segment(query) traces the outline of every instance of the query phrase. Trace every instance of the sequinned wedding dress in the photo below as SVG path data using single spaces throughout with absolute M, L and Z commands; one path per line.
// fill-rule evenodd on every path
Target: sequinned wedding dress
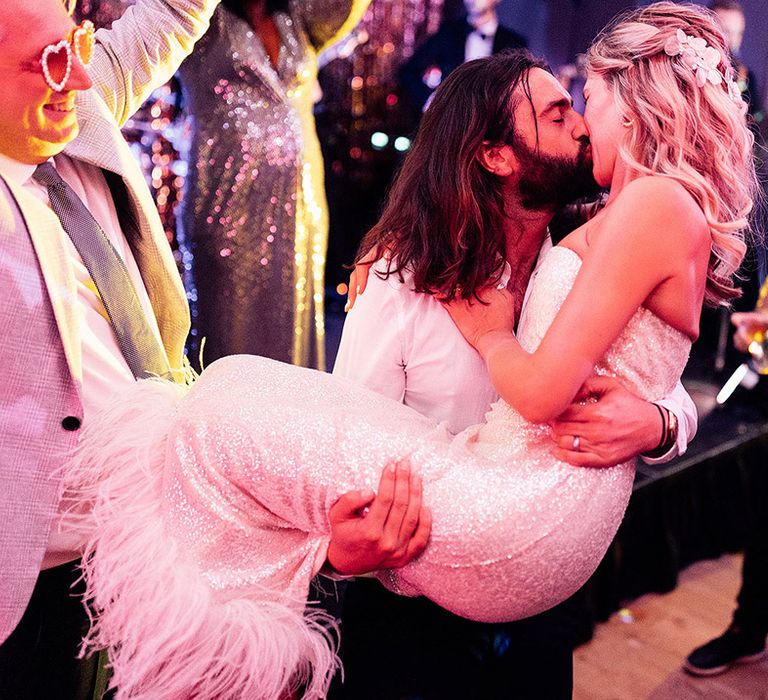
M 120 696 L 153 698 L 277 698 L 298 677 L 310 678 L 306 694 L 321 697 L 337 661 L 318 615 L 304 614 L 310 580 L 323 563 L 329 539 L 328 510 L 340 494 L 351 489 L 374 489 L 386 462 L 406 455 L 423 476 L 425 501 L 433 510 L 434 524 L 429 547 L 419 559 L 401 569 L 380 574 L 385 586 L 405 595 L 425 595 L 452 612 L 479 621 L 522 619 L 552 606 L 577 590 L 596 568 L 618 528 L 630 495 L 635 470 L 630 463 L 607 469 L 580 469 L 553 460 L 546 427 L 530 424 L 502 400 L 491 407 L 486 423 L 454 436 L 408 408 L 333 376 L 250 356 L 234 356 L 212 364 L 190 390 L 156 381 L 143 382 L 89 427 L 80 457 L 69 475 L 71 497 L 91 503 L 97 531 L 90 542 L 86 581 L 97 618 L 90 642 L 109 647 Z M 687 360 L 690 340 L 641 307 L 595 371 L 616 376 L 644 398 L 659 399 L 673 388 Z M 570 249 L 555 246 L 541 266 L 517 336 L 525 349 L 535 349 L 570 289 L 581 265 L 579 257 Z

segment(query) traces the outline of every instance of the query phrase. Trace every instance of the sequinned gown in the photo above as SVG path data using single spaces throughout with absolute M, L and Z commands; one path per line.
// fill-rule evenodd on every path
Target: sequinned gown
M 454 613 L 480 621 L 506 621 L 533 615 L 568 597 L 585 582 L 600 562 L 620 523 L 634 483 L 633 463 L 601 470 L 576 468 L 553 460 L 547 426 L 530 424 L 502 400 L 492 406 L 485 423 L 453 436 L 407 407 L 333 376 L 244 355 L 212 364 L 188 393 L 154 381 L 137 386 L 132 410 L 117 405 L 108 420 L 113 427 L 93 431 L 86 441 L 95 439 L 73 481 L 99 483 L 95 511 L 100 523 L 88 572 L 89 589 L 100 617 L 95 643 L 111 646 L 118 682 L 150 688 L 159 698 L 158 683 L 168 681 L 168 663 L 198 683 L 202 677 L 224 677 L 249 668 L 247 697 L 278 697 L 262 691 L 264 659 L 280 657 L 276 665 L 312 666 L 319 685 L 308 690 L 320 696 L 333 662 L 318 652 L 324 647 L 312 622 L 299 623 L 310 580 L 323 563 L 329 539 L 328 509 L 340 494 L 350 489 L 375 488 L 384 463 L 407 454 L 424 479 L 424 498 L 435 514 L 432 536 L 424 555 L 402 569 L 379 574 L 383 584 L 404 595 L 425 595 Z M 646 399 L 659 399 L 673 388 L 687 360 L 690 340 L 641 307 L 595 370 L 616 377 Z M 580 258 L 568 248 L 555 247 L 540 267 L 518 335 L 524 349 L 535 349 L 571 287 L 580 267 Z M 136 433 L 146 438 L 149 466 L 131 467 L 120 456 L 121 430 L 133 439 L 130 459 L 136 464 Z M 211 646 L 167 650 L 166 645 L 179 629 L 192 629 Z M 169 591 L 140 622 L 136 619 L 138 603 L 160 589 Z M 132 650 L 163 664 L 158 670 L 131 657 Z M 270 636 L 261 646 L 252 640 L 255 628 Z M 296 657 L 282 658 L 275 649 L 293 648 Z M 137 498 L 135 480 L 140 479 L 146 494 Z
M 248 353 L 324 369 L 324 270 L 328 230 L 328 219 L 321 154 L 312 111 L 319 50 L 347 33 L 359 19 L 370 0 L 294 0 L 288 12 L 273 15 L 282 42 L 276 68 L 272 66 L 264 48 L 249 24 L 221 5 L 214 14 L 209 30 L 180 68 L 183 94 L 192 129 L 189 165 L 180 220 L 180 237 L 192 314 L 192 342 L 189 353 L 196 362 L 201 338 L 205 337 L 204 364 L 229 354 Z

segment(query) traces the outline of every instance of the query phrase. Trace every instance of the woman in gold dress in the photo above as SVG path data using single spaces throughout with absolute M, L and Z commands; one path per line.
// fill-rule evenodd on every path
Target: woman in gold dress
M 316 368 L 324 369 L 324 271 L 328 226 L 322 158 L 314 124 L 313 107 L 319 53 L 354 27 L 371 0 L 224 0 L 212 18 L 210 29 L 180 69 L 183 94 L 193 130 L 180 226 L 180 238 L 193 316 L 191 358 L 197 363 L 203 338 L 203 365 L 228 354 L 249 353 Z

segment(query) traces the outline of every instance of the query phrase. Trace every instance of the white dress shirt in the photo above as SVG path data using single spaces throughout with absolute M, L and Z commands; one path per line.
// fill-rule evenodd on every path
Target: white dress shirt
M 414 292 L 406 274 L 402 283 L 396 274 L 382 280 L 374 271 L 386 269 L 386 261 L 382 260 L 372 267 L 364 294 L 359 296 L 346 318 L 334 371 L 384 395 L 403 403 L 438 422 L 445 421 L 450 431 L 456 434 L 470 425 L 482 423 L 490 406 L 498 397 L 481 356 L 465 340 L 442 305 L 431 295 Z M 679 427 L 677 443 L 664 457 L 646 462 L 653 463 L 663 462 L 684 453 L 697 428 L 696 407 L 679 382 L 672 394 L 660 402 L 677 416 Z M 546 238 L 531 279 L 535 277 L 545 253 L 552 247 L 551 239 Z M 527 303 L 531 287 L 529 282 L 523 305 Z M 505 272 L 502 284 L 509 278 Z
M 467 37 L 465 45 L 465 62 L 476 59 L 488 57 L 492 55 L 495 36 L 498 29 L 498 19 L 494 17 L 482 25 L 473 29 Z
M 59 228 L 60 241 L 68 250 L 76 281 L 77 299 L 82 345 L 82 399 L 84 415 L 88 415 L 101 408 L 120 387 L 135 382 L 134 378 L 121 352 L 110 321 L 94 283 L 73 243 L 63 228 Z M 150 326 L 161 344 L 158 325 L 137 265 L 120 225 L 111 192 L 101 170 L 94 166 L 62 154 L 55 157 L 53 162 L 59 174 L 76 193 L 102 228 L 112 244 L 125 263 Z M 18 162 L 0 153 L 0 171 L 6 177 L 21 185 L 38 199 L 41 207 L 50 205 L 46 187 L 31 178 L 36 166 Z M 73 540 L 54 523 L 42 567 L 49 568 L 77 558 L 80 543 Z
M 380 261 L 371 269 L 365 291 L 356 301 L 346 318 L 334 371 L 402 403 L 439 422 L 446 421 L 450 432 L 458 433 L 467 426 L 481 422 L 490 405 L 498 396 L 490 382 L 483 359 L 465 340 L 440 303 L 431 295 L 413 292 L 409 279 L 401 283 L 396 274 L 382 280 L 375 272 L 386 269 L 386 261 Z

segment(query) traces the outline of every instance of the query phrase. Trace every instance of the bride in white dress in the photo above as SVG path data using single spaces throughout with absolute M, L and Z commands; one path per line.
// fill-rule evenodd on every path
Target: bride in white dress
M 649 401 L 669 393 L 679 378 L 697 333 L 702 300 L 716 304 L 736 295 L 730 279 L 741 259 L 755 180 L 745 106 L 731 84 L 728 53 L 720 30 L 705 10 L 659 2 L 623 18 L 601 35 L 590 50 L 585 116 L 590 133 L 596 181 L 611 190 L 606 208 L 549 252 L 540 269 L 516 337 L 510 332 L 512 303 L 505 292 L 482 291 L 489 306 L 457 299 L 448 306 L 460 329 L 484 357 L 500 397 L 484 423 L 453 436 L 407 407 L 328 375 L 249 356 L 225 358 L 212 364 L 190 388 L 147 380 L 86 429 L 83 445 L 68 477 L 71 498 L 89 503 L 95 524 L 84 566 L 95 623 L 87 643 L 109 648 L 119 698 L 280 698 L 303 683 L 307 697 L 322 697 L 336 664 L 331 642 L 318 617 L 304 614 L 310 581 L 324 561 L 329 538 L 328 509 L 343 491 L 373 488 L 383 464 L 406 455 L 420 475 L 435 524 L 425 554 L 402 569 L 380 573 L 383 584 L 405 595 L 424 595 L 457 614 L 488 622 L 529 617 L 568 597 L 593 573 L 620 524 L 633 485 L 633 463 L 604 470 L 577 469 L 552 458 L 545 422 L 561 413 L 593 372 L 614 376 Z M 494 176 L 504 176 L 514 159 L 514 147 L 501 143 L 484 165 Z M 434 100 L 450 99 L 452 85 L 467 78 L 460 67 L 437 92 Z M 516 134 L 536 146 L 533 134 Z

